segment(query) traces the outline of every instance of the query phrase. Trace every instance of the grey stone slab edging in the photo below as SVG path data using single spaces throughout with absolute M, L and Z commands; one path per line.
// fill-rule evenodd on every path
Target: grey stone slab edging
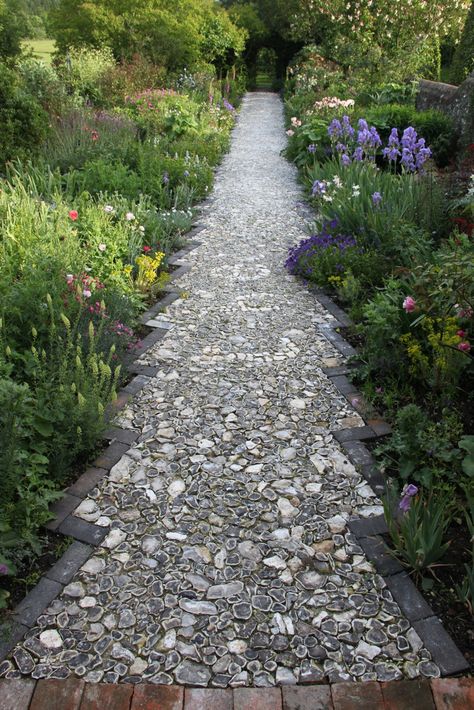
M 388 530 L 384 515 L 376 517 L 349 521 L 348 526 L 376 570 L 383 578 L 394 599 L 412 625 L 443 675 L 453 675 L 469 670 L 469 664 L 403 567 L 389 551 L 382 537 Z M 336 440 L 340 443 L 348 457 L 368 482 L 379 497 L 385 492 L 385 478 L 378 469 L 374 458 L 363 442 L 376 439 L 391 433 L 391 428 L 382 418 L 368 420 L 364 426 L 344 429 L 331 432 Z M 325 294 L 319 291 L 313 291 L 317 299 L 336 319 L 335 323 L 321 325 L 319 329 L 326 339 L 345 357 L 354 358 L 358 353 L 343 337 L 337 329 L 351 325 L 350 318 Z M 345 396 L 359 413 L 364 413 L 364 404 L 356 388 L 347 377 L 354 367 L 349 364 L 323 370 L 341 394 Z
M 4 660 L 54 599 L 58 596 L 80 568 L 89 558 L 97 546 L 101 544 L 109 531 L 109 526 L 97 526 L 74 516 L 73 512 L 137 440 L 141 433 L 112 426 L 105 432 L 104 439 L 110 442 L 94 462 L 63 494 L 50 508 L 54 518 L 44 526 L 48 529 L 73 538 L 73 542 L 51 568 L 45 572 L 37 584 L 14 609 L 9 620 L 0 626 L 0 662 Z M 169 332 L 164 328 L 154 327 L 133 352 L 133 359 L 126 364 L 128 371 L 135 375 L 129 383 L 118 392 L 117 399 L 106 411 L 109 419 L 127 404 L 130 398 L 142 389 L 158 371 L 159 367 L 142 366 L 135 361 Z M 169 289 L 166 294 L 142 315 L 141 321 L 150 320 L 179 297 L 179 292 Z M 200 245 L 198 241 L 192 240 L 174 255 L 171 265 Z M 188 264 L 180 264 L 172 275 L 172 280 L 176 280 L 191 268 Z M 192 238 L 204 229 L 205 225 L 195 225 L 188 234 Z

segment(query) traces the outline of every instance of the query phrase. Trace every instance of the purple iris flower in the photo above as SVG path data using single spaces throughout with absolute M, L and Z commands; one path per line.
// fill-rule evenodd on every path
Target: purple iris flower
M 351 139 L 355 136 L 355 131 L 350 122 L 350 118 L 346 115 L 344 115 L 342 121 L 342 129 L 344 136 L 349 138 Z
M 350 157 L 347 153 L 343 153 L 341 156 L 341 161 L 343 165 L 343 166 L 348 167 L 352 162 Z
M 374 206 L 378 206 L 381 202 L 383 198 L 380 192 L 377 191 L 373 193 L 372 197 L 372 201 L 374 205 Z
M 328 132 L 329 136 L 333 139 L 340 138 L 342 135 L 343 131 L 341 123 L 338 119 L 333 119 L 328 128 Z
M 402 492 L 402 496 L 399 505 L 399 509 L 406 513 L 410 508 L 411 504 L 411 500 L 418 492 L 418 487 L 413 484 L 408 484 L 403 488 Z
M 355 160 L 359 162 L 363 160 L 364 156 L 364 152 L 363 148 L 359 146 L 359 147 L 356 148 L 353 154 L 354 161 Z
M 315 153 L 316 151 L 316 145 L 314 144 L 309 144 L 307 147 L 307 151 L 310 153 Z
M 169 182 L 169 174 L 166 172 L 165 172 L 162 177 L 162 181 L 164 185 L 167 185 Z
M 312 195 L 314 196 L 318 196 L 323 194 L 326 193 L 326 188 L 327 186 L 325 182 L 316 180 L 313 184 L 312 189 Z

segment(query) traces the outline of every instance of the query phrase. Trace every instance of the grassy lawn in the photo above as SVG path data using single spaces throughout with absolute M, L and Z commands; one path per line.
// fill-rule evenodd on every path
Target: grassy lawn
M 45 39 L 37 40 L 31 39 L 33 40 L 25 40 L 23 43 L 24 48 L 28 48 L 32 49 L 34 56 L 42 60 L 49 65 L 51 64 L 52 55 L 56 48 L 54 40 Z

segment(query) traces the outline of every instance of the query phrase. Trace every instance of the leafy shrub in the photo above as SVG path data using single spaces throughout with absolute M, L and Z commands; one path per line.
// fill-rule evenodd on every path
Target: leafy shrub
M 0 62 L 0 164 L 17 156 L 25 156 L 33 154 L 38 151 L 40 145 L 47 135 L 49 123 L 48 115 L 37 101 L 25 91 L 17 74 Z
M 111 49 L 103 45 L 100 49 L 88 47 L 71 48 L 66 57 L 58 65 L 58 70 L 66 84 L 74 94 L 89 102 L 100 103 L 102 96 L 102 87 L 101 82 L 103 78 L 115 65 L 115 60 Z
M 443 415 L 438 422 L 431 421 L 426 413 L 418 405 L 410 404 L 401 409 L 397 414 L 393 434 L 388 443 L 378 446 L 378 454 L 382 456 L 386 466 L 395 471 L 403 481 L 414 481 L 429 489 L 443 481 L 458 485 L 462 479 L 462 466 L 463 455 L 458 446 L 463 427 L 458 415 L 452 411 L 444 410 Z
M 33 57 L 24 57 L 17 64 L 18 71 L 21 78 L 22 84 L 26 93 L 32 97 L 52 116 L 58 116 L 62 114 L 71 102 L 66 92 L 65 86 L 59 77 L 54 68 L 47 65 L 42 61 Z
M 109 67 L 102 75 L 99 80 L 100 86 L 100 100 L 105 106 L 112 107 L 126 106 L 126 98 L 148 89 L 158 89 L 163 86 L 166 79 L 166 70 L 162 67 L 152 63 L 144 57 L 137 54 L 128 62 L 123 62 L 117 65 Z

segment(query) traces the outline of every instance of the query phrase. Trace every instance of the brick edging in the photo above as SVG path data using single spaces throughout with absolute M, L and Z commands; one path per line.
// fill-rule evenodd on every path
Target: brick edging
M 344 682 L 327 685 L 221 689 L 207 688 L 191 688 L 173 685 L 132 684 L 91 684 L 70 676 L 67 680 L 0 679 L 0 710 L 47 710 L 63 708 L 70 710 L 91 710 L 95 708 L 112 708 L 116 710 L 320 710 L 356 710 L 360 709 L 395 710 L 465 710 L 474 707 L 474 678 L 419 680 L 405 680 L 385 682 L 370 681 L 364 683 Z
M 385 582 L 392 595 L 439 667 L 443 676 L 455 675 L 469 670 L 469 664 L 428 603 L 417 589 L 409 575 L 395 557 L 391 555 L 382 537 L 388 529 L 383 515 L 373 518 L 355 519 L 348 522 L 348 526 L 366 555 Z M 354 365 L 347 364 L 323 369 L 324 372 L 341 394 L 348 400 L 364 421 L 364 426 L 330 431 L 341 445 L 347 456 L 379 497 L 385 492 L 386 479 L 378 468 L 375 459 L 364 442 L 391 434 L 391 427 L 376 412 L 373 418 L 366 421 L 364 414 L 366 407 L 362 397 L 347 376 L 354 369 Z M 326 293 L 316 289 L 311 289 L 316 298 L 327 311 L 336 318 L 335 323 L 319 325 L 319 332 L 345 357 L 355 359 L 358 353 L 343 337 L 339 330 L 351 326 L 351 319 Z

